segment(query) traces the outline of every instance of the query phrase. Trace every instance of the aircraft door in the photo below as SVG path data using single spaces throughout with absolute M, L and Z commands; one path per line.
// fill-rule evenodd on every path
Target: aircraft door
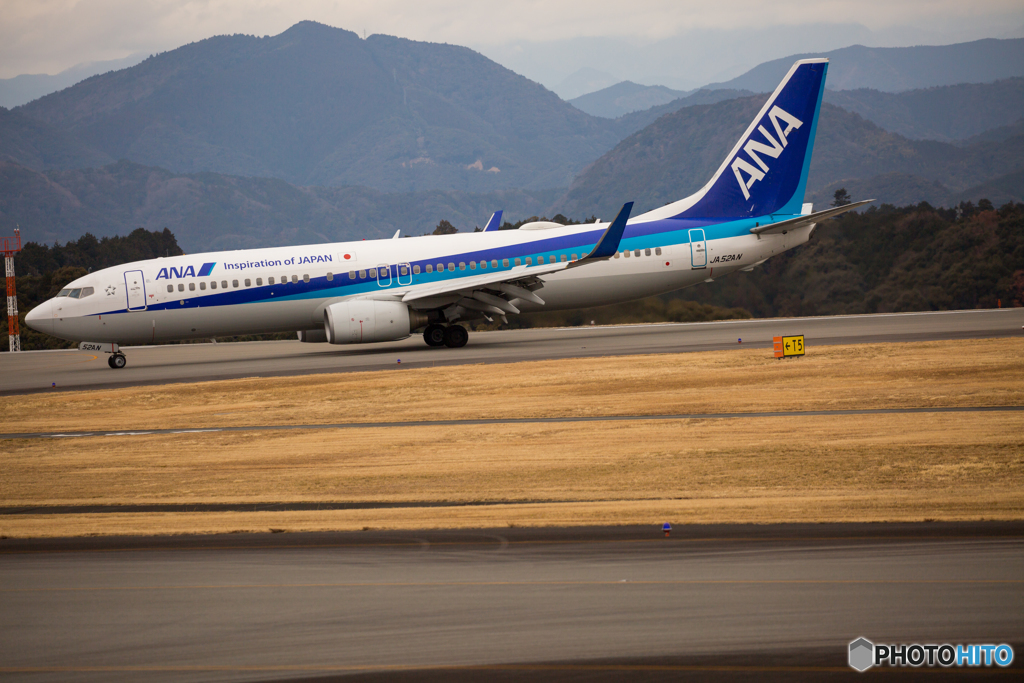
M 145 310 L 147 306 L 146 299 L 145 282 L 142 270 L 133 270 L 131 271 L 125 271 L 124 276 L 127 295 L 127 309 L 130 311 L 138 311 Z
M 378 273 L 377 282 L 379 287 L 387 287 L 391 285 L 392 279 L 391 266 L 384 264 L 380 264 L 377 268 Z
M 690 229 L 689 234 L 691 254 L 691 268 L 696 269 L 706 268 L 707 264 L 707 250 L 704 229 Z
M 412 281 L 412 266 L 408 263 L 401 263 L 397 265 L 397 279 L 399 285 L 410 285 Z

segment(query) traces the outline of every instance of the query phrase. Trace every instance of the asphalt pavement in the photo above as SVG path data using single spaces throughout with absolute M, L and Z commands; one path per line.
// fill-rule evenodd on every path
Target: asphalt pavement
M 766 319 L 693 323 L 532 329 L 471 333 L 469 344 L 461 349 L 431 348 L 417 335 L 403 341 L 361 345 L 304 344 L 297 341 L 174 345 L 126 348 L 128 367 L 117 371 L 107 367 L 107 355 L 75 351 L 47 351 L 0 354 L 0 395 L 56 390 L 104 388 L 249 377 L 262 377 L 419 367 L 641 354 L 673 353 L 750 347 L 771 349 L 773 336 L 804 334 L 809 349 L 817 345 L 882 343 L 1015 336 L 1024 337 L 1024 309 L 1005 309 L 780 319 Z
M 845 524 L 688 526 L 677 522 L 669 538 L 653 527 L 236 535 L 192 537 L 0 540 L 0 678 L 23 681 L 246 680 L 569 680 L 783 679 L 857 676 L 846 664 L 847 643 L 862 636 L 876 643 L 1009 643 L 1020 654 L 1024 631 L 1024 523 Z M 933 681 L 935 669 L 899 669 L 900 681 L 915 673 Z M 976 669 L 959 672 L 1020 675 L 1017 670 Z

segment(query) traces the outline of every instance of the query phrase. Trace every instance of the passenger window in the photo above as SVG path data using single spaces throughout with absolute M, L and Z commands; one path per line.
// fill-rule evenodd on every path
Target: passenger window
M 425 272 L 429 274 L 433 272 L 433 267 L 430 263 L 425 266 Z
M 69 289 L 63 289 L 55 296 L 58 297 L 66 297 L 70 294 L 71 290 Z M 173 287 L 169 284 L 169 290 L 167 291 L 173 291 Z
M 437 271 L 440 272 L 444 271 L 445 268 L 443 263 L 438 263 L 437 266 Z
M 377 271 L 376 269 L 372 269 L 368 271 L 371 279 L 376 279 L 377 277 Z
M 291 281 L 292 283 L 296 283 L 298 282 L 298 278 L 297 275 L 292 275 L 291 277 Z
M 173 290 L 173 285 L 169 284 L 167 286 L 167 290 L 169 293 L 173 293 L 174 289 Z
M 567 256 L 563 254 L 560 258 L 561 262 L 566 262 L 567 260 Z
M 498 267 L 498 261 L 495 259 L 491 261 L 491 267 L 496 268 Z
M 623 252 L 623 256 L 626 258 L 630 258 L 631 254 L 631 252 L 627 250 Z
M 80 293 L 80 298 L 84 298 L 93 294 L 94 292 L 94 288 L 90 287 L 85 287 L 87 288 L 83 288 L 81 294 Z
M 613 258 L 617 259 L 621 256 L 619 252 L 616 252 Z
M 367 273 L 366 270 L 360 270 L 359 272 L 359 276 L 361 279 L 365 279 L 367 277 Z
M 662 256 L 662 249 L 661 247 L 657 247 L 655 250 L 655 254 L 660 256 L 661 254 Z
M 262 278 L 257 278 L 256 281 L 256 286 L 262 286 L 263 283 Z
M 518 266 L 522 265 L 522 261 L 521 258 L 515 258 L 514 262 L 516 266 Z
M 503 259 L 502 261 L 503 267 L 509 267 L 509 259 Z
M 211 287 L 211 289 L 216 290 L 217 288 L 217 282 L 215 281 L 211 281 L 210 285 Z
M 470 262 L 469 266 L 471 270 L 475 270 L 477 266 L 476 262 Z
M 639 249 L 638 249 L 634 251 L 634 255 L 637 257 L 641 257 L 641 253 Z
M 196 289 L 195 284 L 194 282 L 190 282 L 188 285 L 189 291 L 195 291 Z
M 645 255 L 647 256 L 651 256 L 651 250 L 650 248 L 646 248 L 644 251 Z
M 304 280 L 302 281 L 306 283 L 310 282 L 310 277 L 308 274 L 304 274 L 302 278 Z
M 333 277 L 333 273 L 329 272 L 328 272 L 326 276 L 327 281 L 333 281 L 334 275 Z
M 239 286 L 239 281 L 237 280 L 233 280 L 232 283 L 232 287 L 234 288 L 238 288 Z
M 525 260 L 525 262 L 527 266 L 532 265 L 532 257 L 527 257 Z
M 223 289 L 227 289 L 228 287 L 228 282 L 226 281 L 221 281 L 221 286 Z
M 454 263 L 449 263 L 448 266 L 448 271 L 450 272 L 454 272 L 455 268 Z
M 269 285 L 273 285 L 275 282 L 275 278 L 273 277 L 269 277 L 268 279 L 268 283 Z
M 421 270 L 419 265 L 415 265 L 414 267 L 413 265 L 413 274 L 420 274 Z
M 464 262 L 460 262 L 459 265 L 459 269 L 460 271 L 464 271 L 466 269 L 466 265 Z
M 545 263 L 545 258 L 542 254 L 540 257 L 539 255 L 537 261 L 538 265 L 544 265 Z
M 571 259 L 574 261 L 578 260 L 576 259 L 578 258 L 576 253 L 572 253 L 574 254 L 571 254 Z
M 400 274 L 401 276 L 405 276 L 409 274 L 408 271 L 408 267 L 404 265 L 399 267 Z
M 486 269 L 488 266 L 488 264 L 486 260 L 482 260 L 480 263 L 480 268 L 482 269 Z
M 184 290 L 184 284 L 180 283 L 179 283 L 177 288 L 179 292 L 183 292 Z
M 246 287 L 250 287 L 251 285 L 251 280 L 247 278 L 244 281 L 245 288 Z
M 199 285 L 200 289 L 201 290 L 205 291 L 207 287 L 205 281 L 199 283 L 201 284 Z

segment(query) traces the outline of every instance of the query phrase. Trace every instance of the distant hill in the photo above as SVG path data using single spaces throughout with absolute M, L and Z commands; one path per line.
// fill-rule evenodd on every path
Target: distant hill
M 83 63 L 72 67 L 54 75 L 42 74 L 24 74 L 5 79 L 0 79 L 0 106 L 10 108 L 19 106 L 46 95 L 66 88 L 94 75 L 129 67 L 139 63 L 147 56 L 142 53 L 136 53 L 121 59 Z
M 672 113 L 686 107 L 705 104 L 712 104 L 723 101 L 743 97 L 748 97 L 755 94 L 749 91 L 719 89 L 713 90 L 702 89 L 662 105 L 655 106 L 647 110 L 633 112 L 619 117 L 615 122 L 617 131 L 623 138 L 649 125 L 664 115 Z
M 594 116 L 614 119 L 634 111 L 641 111 L 676 100 L 689 94 L 658 85 L 646 86 L 628 81 L 624 81 L 608 87 L 568 100 L 574 107 Z
M 1024 78 L 1010 78 L 986 84 L 963 84 L 920 89 L 897 93 L 889 93 L 866 89 L 834 91 L 826 90 L 824 101 L 860 115 L 884 129 L 912 139 L 931 139 L 943 141 L 963 140 L 992 129 L 1011 125 L 1024 115 Z
M 663 117 L 629 137 L 583 171 L 556 206 L 564 215 L 610 215 L 626 200 L 636 201 L 635 213 L 649 210 L 693 193 L 707 182 L 767 98 L 766 94 L 712 104 L 688 107 Z M 884 130 L 857 115 L 825 103 L 822 108 L 808 184 L 808 195 L 837 182 L 896 173 L 908 174 L 956 193 L 1021 168 L 1024 155 L 1024 135 L 997 142 L 980 142 L 964 147 L 939 142 L 911 140 Z M 882 195 L 878 200 L 893 203 Z
M 774 89 L 797 59 L 826 56 L 830 61 L 827 88 L 834 90 L 851 90 L 864 88 L 892 92 L 966 83 L 987 83 L 1002 79 L 1024 76 L 1024 38 L 1002 40 L 988 39 L 943 46 L 922 46 L 895 48 L 875 48 L 858 45 L 820 53 L 794 55 L 766 62 L 731 80 L 706 86 L 710 89 L 723 88 L 768 92 Z
M 276 177 L 297 185 L 365 185 L 391 191 L 410 191 L 437 188 L 483 191 L 514 187 L 563 187 L 587 164 L 620 139 L 611 122 L 589 116 L 559 99 L 555 94 L 468 49 L 376 35 L 362 41 L 355 33 L 305 21 L 274 37 L 218 36 L 152 57 L 131 68 L 96 76 L 16 110 L 76 137 L 79 142 L 108 156 L 185 173 L 205 171 L 247 176 Z
M 361 187 L 298 187 L 277 179 L 237 177 L 211 173 L 181 174 L 124 161 L 97 169 L 35 171 L 10 162 L 0 162 L 0 234 L 7 234 L 19 223 L 24 240 L 49 244 L 74 240 L 89 231 L 97 237 L 127 235 L 140 226 L 150 230 L 171 229 L 187 252 L 235 249 L 391 237 L 397 229 L 407 236 L 431 232 L 441 219 L 447 219 L 463 232 L 483 225 L 494 210 L 503 209 L 510 220 L 543 214 L 562 190 L 532 191 L 514 190 L 477 193 L 432 190 L 413 193 L 386 193 Z
M 567 101 L 578 97 L 614 85 L 618 80 L 609 73 L 588 67 L 582 67 L 551 88 L 554 92 Z

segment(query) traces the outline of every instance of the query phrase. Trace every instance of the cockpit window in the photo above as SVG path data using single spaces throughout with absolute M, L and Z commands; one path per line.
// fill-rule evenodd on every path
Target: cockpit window
M 58 297 L 66 297 L 70 294 L 71 290 L 72 289 L 63 289 L 55 296 Z
M 77 299 L 79 298 L 82 290 L 79 288 L 75 288 L 77 289 L 72 289 L 68 295 L 70 298 Z
M 86 287 L 82 289 L 79 298 L 84 298 L 89 296 L 94 293 L 94 287 Z

